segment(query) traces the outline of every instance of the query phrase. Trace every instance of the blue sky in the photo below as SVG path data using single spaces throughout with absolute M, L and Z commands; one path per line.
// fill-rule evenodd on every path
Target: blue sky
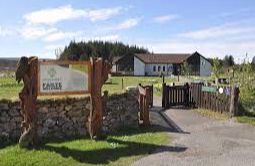
M 247 52 L 249 59 L 255 55 L 255 0 L 215 0 L 211 1 L 199 0 L 191 0 L 193 1 L 181 0 L 121 0 L 102 1 L 96 0 L 54 0 L 50 1 L 40 0 L 9 0 L 7 1 L 0 1 L 0 57 L 15 57 L 36 55 L 42 58 L 55 58 L 55 54 L 56 50 L 60 50 L 72 40 L 81 41 L 94 40 L 121 41 L 127 44 L 136 44 L 147 48 L 151 51 L 159 53 L 185 53 L 189 53 L 197 51 L 208 57 L 223 57 L 227 54 L 232 54 L 238 62 L 242 60 Z

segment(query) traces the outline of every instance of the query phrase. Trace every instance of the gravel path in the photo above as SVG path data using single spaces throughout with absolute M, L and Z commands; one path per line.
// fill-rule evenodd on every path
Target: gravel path
M 169 109 L 163 113 L 168 120 L 171 121 L 174 127 L 169 127 L 171 130 L 170 134 L 174 139 L 172 143 L 168 146 L 186 148 L 188 149 L 181 151 L 176 151 L 159 150 L 152 154 L 132 164 L 134 166 L 147 166 L 152 165 L 158 166 L 162 165 L 181 166 L 231 166 L 255 166 L 255 127 L 248 125 L 236 123 L 232 120 L 221 121 L 210 119 L 190 110 L 178 109 Z

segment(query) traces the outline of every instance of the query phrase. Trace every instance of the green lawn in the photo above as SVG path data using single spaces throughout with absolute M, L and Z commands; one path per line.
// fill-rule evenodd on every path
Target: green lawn
M 15 80 L 15 78 L 5 77 L 4 78 L 0 78 L 0 99 L 3 98 L 7 99 L 18 98 L 18 94 L 20 91 L 23 85 L 22 83 L 18 84 Z
M 140 83 L 143 85 L 153 85 L 154 87 L 154 94 L 158 96 L 161 96 L 162 78 L 160 77 L 140 77 L 126 76 L 124 77 L 113 77 L 109 78 L 105 85 L 103 86 L 103 90 L 108 90 L 110 94 L 113 93 L 121 93 L 126 90 L 124 89 L 128 86 L 136 86 Z M 166 77 L 165 80 L 166 83 L 171 83 L 177 80 L 174 78 L 172 78 Z M 122 87 L 122 78 L 123 80 L 123 90 Z
M 152 153 L 155 149 L 160 148 L 167 149 L 171 149 L 171 147 L 167 147 L 166 145 L 170 140 L 167 134 L 158 128 L 154 127 L 146 128 L 131 127 L 127 129 L 124 129 L 113 135 L 108 136 L 106 140 L 98 141 L 91 140 L 87 138 L 81 139 L 54 142 L 53 141 L 45 144 L 36 149 L 30 150 L 20 149 L 18 145 L 12 145 L 0 148 L 0 165 L 16 166 L 35 165 L 40 165 L 45 166 L 50 165 L 55 166 L 61 165 L 61 166 L 84 165 L 128 165 L 140 158 Z
M 108 90 L 110 94 L 116 93 L 120 93 L 124 92 L 126 87 L 129 86 L 136 86 L 140 83 L 143 85 L 154 85 L 154 94 L 158 96 L 161 96 L 162 78 L 158 77 L 133 77 L 129 76 L 131 77 L 110 77 L 104 86 L 103 85 L 103 90 Z M 18 94 L 20 91 L 22 87 L 22 82 L 21 84 L 17 84 L 14 78 L 0 78 L 0 99 L 16 99 L 18 98 Z M 165 78 L 165 82 L 170 83 L 177 80 L 174 78 Z M 123 80 L 123 89 L 122 86 L 122 78 Z
M 239 116 L 236 118 L 239 123 L 246 123 L 252 125 L 254 125 L 255 127 L 255 117 L 245 116 Z

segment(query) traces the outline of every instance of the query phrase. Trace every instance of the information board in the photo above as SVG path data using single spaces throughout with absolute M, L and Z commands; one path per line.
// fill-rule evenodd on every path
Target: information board
M 213 93 L 217 92 L 217 88 L 215 87 L 206 86 L 202 86 L 202 91 L 205 92 L 215 92 Z
M 38 95 L 50 95 L 71 94 L 81 94 L 90 93 L 90 65 L 91 67 L 90 62 L 86 61 L 81 62 L 65 61 L 48 61 L 44 62 L 40 62 L 39 65 L 38 81 L 39 85 L 38 90 L 39 90 Z

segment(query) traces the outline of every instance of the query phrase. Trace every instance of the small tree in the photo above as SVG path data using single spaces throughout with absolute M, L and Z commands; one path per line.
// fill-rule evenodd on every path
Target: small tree
M 217 85 L 218 83 L 218 79 L 220 74 L 221 66 L 220 62 L 218 58 L 214 58 L 213 61 L 213 73 L 215 77 L 216 81 L 215 79 L 216 83 Z
M 190 65 L 185 61 L 182 66 L 182 70 L 184 75 L 189 76 L 191 74 L 192 70 L 191 65 Z

